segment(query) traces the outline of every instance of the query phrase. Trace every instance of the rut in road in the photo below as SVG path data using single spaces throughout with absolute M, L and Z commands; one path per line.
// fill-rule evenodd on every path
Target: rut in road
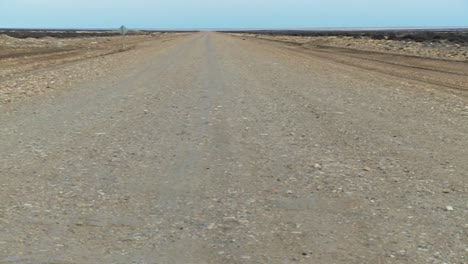
M 125 67 L 106 78 L 93 82 L 85 82 L 71 89 L 22 101 L 3 108 L 0 117 L 0 263 L 424 263 L 428 261 L 454 263 L 466 261 L 467 175 L 468 124 L 466 118 L 466 97 L 458 97 L 443 91 L 427 92 L 419 84 L 405 83 L 391 76 L 374 74 L 344 65 L 287 52 L 280 47 L 215 33 L 197 33 L 154 45 L 129 55 Z

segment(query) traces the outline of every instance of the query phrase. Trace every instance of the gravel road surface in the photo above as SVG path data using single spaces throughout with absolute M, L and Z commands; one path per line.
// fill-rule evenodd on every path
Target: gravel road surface
M 358 67 L 362 57 L 348 60 L 332 52 L 307 52 L 283 44 L 214 33 L 197 33 L 148 46 L 143 51 L 122 55 L 121 65 L 109 76 L 95 80 L 83 80 L 70 89 L 55 90 L 0 107 L 0 263 L 166 263 L 170 264 L 239 263 L 468 263 L 468 113 L 467 78 L 462 71 L 444 85 L 447 75 L 425 82 L 424 74 L 434 76 L 419 68 L 392 69 L 394 74 L 387 74 L 367 59 L 365 67 Z M 454 73 L 448 62 L 442 62 L 448 75 Z

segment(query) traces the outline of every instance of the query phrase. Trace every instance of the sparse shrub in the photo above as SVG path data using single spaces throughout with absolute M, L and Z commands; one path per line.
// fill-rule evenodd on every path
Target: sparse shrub
M 374 39 L 381 40 L 385 39 L 385 35 L 383 34 L 377 33 L 373 35 L 372 38 Z
M 405 34 L 407 35 L 403 35 L 401 39 L 409 41 L 413 41 L 414 40 L 414 36 L 409 34 Z
M 388 40 L 399 40 L 399 39 L 396 34 L 392 32 L 393 33 L 389 33 L 387 37 Z

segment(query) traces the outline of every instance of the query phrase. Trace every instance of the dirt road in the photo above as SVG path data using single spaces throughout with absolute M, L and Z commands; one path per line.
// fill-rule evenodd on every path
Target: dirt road
M 111 75 L 95 81 L 83 81 L 71 89 L 56 90 L 1 107 L 0 124 L 0 263 L 360 263 L 468 263 L 468 101 L 465 91 L 381 72 L 354 66 L 330 58 L 278 44 L 213 33 L 199 33 L 156 44 L 123 58 L 121 67 Z M 466 82 L 466 77 L 459 75 L 457 81 Z

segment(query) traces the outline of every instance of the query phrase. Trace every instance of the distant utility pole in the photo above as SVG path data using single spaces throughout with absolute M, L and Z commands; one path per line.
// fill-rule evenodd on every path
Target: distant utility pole
M 124 50 L 125 46 L 124 39 L 125 41 L 125 35 L 127 35 L 128 31 L 128 30 L 123 24 L 119 29 L 119 31 L 122 37 L 121 40 L 121 50 Z

